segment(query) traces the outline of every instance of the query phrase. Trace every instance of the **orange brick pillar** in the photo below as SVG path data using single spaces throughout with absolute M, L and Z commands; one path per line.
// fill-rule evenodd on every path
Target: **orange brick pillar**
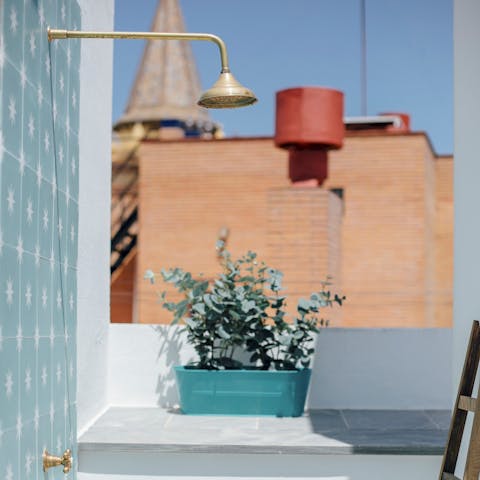
M 270 191 L 268 195 L 268 263 L 284 272 L 284 284 L 288 298 L 288 312 L 294 315 L 298 298 L 308 298 L 311 293 L 321 290 L 321 282 L 328 274 L 333 277 L 332 291 L 341 293 L 342 288 L 341 269 L 341 238 L 343 207 L 343 202 L 340 197 L 328 190 L 320 188 L 289 188 Z M 341 309 L 327 309 L 320 315 L 331 320 L 332 326 L 341 326 Z

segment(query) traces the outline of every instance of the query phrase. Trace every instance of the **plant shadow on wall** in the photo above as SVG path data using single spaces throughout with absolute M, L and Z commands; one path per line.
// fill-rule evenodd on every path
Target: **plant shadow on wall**
M 329 277 L 320 283 L 321 289 L 311 294 L 310 298 L 298 300 L 296 316 L 290 320 L 286 314 L 287 296 L 282 295 L 283 273 L 257 260 L 257 253 L 249 252 L 234 261 L 228 251 L 222 249 L 220 257 L 222 271 L 212 282 L 200 276 L 196 278 L 179 267 L 161 271 L 160 275 L 163 281 L 171 285 L 182 296 L 179 302 L 168 301 L 166 291 L 157 292 L 162 306 L 173 314 L 172 325 L 183 322 L 185 326 L 182 330 L 196 354 L 196 360 L 183 367 L 176 367 L 177 381 L 186 375 L 195 375 L 192 371 L 219 372 L 250 371 L 249 377 L 255 382 L 263 382 L 255 372 L 271 373 L 276 372 L 297 372 L 305 385 L 303 404 L 310 375 L 310 366 L 315 349 L 314 345 L 315 335 L 321 326 L 328 326 L 328 321 L 320 317 L 320 311 L 335 304 L 341 306 L 345 298 L 329 290 L 331 282 Z M 182 342 L 176 337 L 177 345 L 165 341 L 168 367 L 180 363 L 179 353 Z M 199 382 L 200 390 L 213 381 L 212 392 L 218 392 L 223 388 L 218 382 L 219 376 L 206 375 Z M 171 388 L 173 375 L 168 373 L 165 379 L 159 378 L 159 390 Z M 154 284 L 157 275 L 149 269 L 144 277 Z M 169 335 L 169 328 L 164 326 L 163 335 Z M 182 404 L 182 385 L 179 384 L 180 398 Z M 229 413 L 226 408 L 215 413 Z M 209 400 L 218 403 L 216 397 Z M 161 383 L 168 380 L 168 386 Z
M 162 368 L 160 368 L 156 388 L 156 392 L 158 396 L 157 404 L 163 408 L 173 409 L 178 403 L 178 396 L 175 384 L 175 377 L 174 366 L 181 363 L 180 353 L 184 345 L 184 336 L 179 328 L 170 328 L 166 325 L 159 325 L 153 327 L 158 336 L 160 347 L 157 357 L 157 363 L 162 363 Z

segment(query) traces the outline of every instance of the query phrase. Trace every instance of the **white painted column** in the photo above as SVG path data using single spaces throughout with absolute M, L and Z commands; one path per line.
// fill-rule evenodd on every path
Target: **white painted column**
M 480 42 L 480 2 L 476 0 L 454 0 L 454 213 L 455 217 L 454 236 L 454 320 L 453 343 L 453 383 L 456 393 L 463 365 L 464 357 L 472 321 L 480 318 L 480 121 L 480 55 L 478 54 Z M 459 459 L 457 475 L 462 476 L 465 459 L 464 450 Z M 470 431 L 470 425 L 467 425 L 466 433 Z
M 78 431 L 82 430 L 107 405 L 107 348 L 110 311 L 109 302 L 110 276 L 110 213 L 111 191 L 111 129 L 113 42 L 109 40 L 81 40 L 80 102 L 80 133 L 79 198 L 78 276 L 77 389 Z M 113 30 L 114 0 L 81 0 L 82 30 Z

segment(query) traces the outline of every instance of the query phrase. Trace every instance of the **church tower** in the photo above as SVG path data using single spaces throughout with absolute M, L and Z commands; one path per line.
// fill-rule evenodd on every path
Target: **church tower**
M 149 133 L 148 137 L 167 138 L 189 136 L 210 136 L 218 129 L 205 109 L 195 104 L 201 93 L 201 87 L 195 62 L 193 58 L 190 42 L 175 40 L 163 41 L 148 39 L 126 109 L 114 128 L 119 134 L 130 133 L 135 124 L 141 124 Z M 185 26 L 178 0 L 159 0 L 150 31 L 165 32 L 185 32 Z

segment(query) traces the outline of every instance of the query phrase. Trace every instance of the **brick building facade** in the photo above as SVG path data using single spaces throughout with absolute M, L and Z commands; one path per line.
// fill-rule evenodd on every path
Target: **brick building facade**
M 229 229 L 228 247 L 235 256 L 249 250 L 257 251 L 260 257 L 285 273 L 284 283 L 293 305 L 298 297 L 319 289 L 319 281 L 327 274 L 334 276 L 336 285 L 348 298 L 340 316 L 332 319 L 335 326 L 364 327 L 442 327 L 451 325 L 452 295 L 452 244 L 453 228 L 452 157 L 436 157 L 426 134 L 370 130 L 359 132 L 347 132 L 343 148 L 329 154 L 329 176 L 324 186 L 292 185 L 288 178 L 288 154 L 275 147 L 272 138 L 241 138 L 217 140 L 189 139 L 143 142 L 137 152 L 139 172 L 139 234 L 136 254 L 112 285 L 112 320 L 148 323 L 167 323 L 170 317 L 156 302 L 154 289 L 142 279 L 144 270 L 181 266 L 190 271 L 213 276 L 219 267 L 214 246 L 219 231 L 223 226 Z

